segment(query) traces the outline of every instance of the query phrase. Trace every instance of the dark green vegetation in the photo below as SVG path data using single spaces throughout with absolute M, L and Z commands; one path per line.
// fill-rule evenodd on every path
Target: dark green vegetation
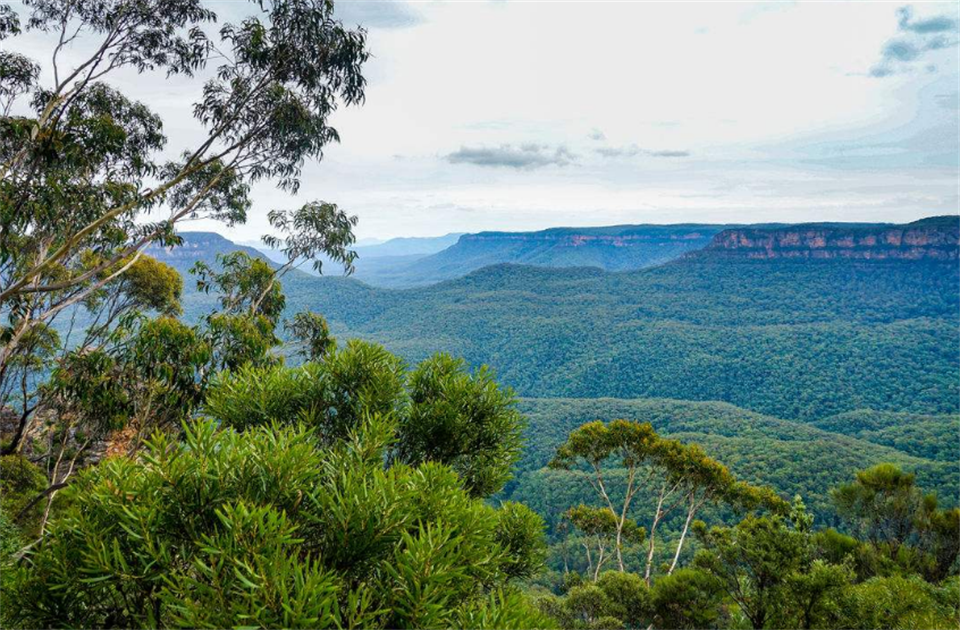
M 480 499 L 501 487 L 519 450 L 520 416 L 509 408 L 509 399 L 481 373 L 471 377 L 458 363 L 439 356 L 411 374 L 409 393 L 399 361 L 378 347 L 355 344 L 297 369 L 248 366 L 236 373 L 223 373 L 210 385 L 205 410 L 213 420 L 185 424 L 182 439 L 158 433 L 147 442 L 139 458 L 115 457 L 80 474 L 63 497 L 67 503 L 25 562 L 4 567 L 4 620 L 18 627 L 227 627 L 239 623 L 260 627 L 543 627 L 547 622 L 520 594 L 514 583 L 537 572 L 543 557 L 542 520 L 522 504 L 505 504 L 496 510 Z M 432 453 L 419 447 L 428 435 Z
M 650 423 L 658 433 L 689 443 L 698 443 L 713 457 L 726 464 L 737 477 L 753 484 L 771 486 L 782 496 L 803 495 L 819 526 L 839 524 L 838 517 L 825 488 L 835 487 L 863 467 L 883 462 L 893 462 L 916 473 L 923 487 L 936 491 L 943 503 L 956 506 L 960 476 L 955 459 L 939 461 L 808 425 L 757 414 L 728 404 L 664 400 L 571 399 L 520 399 L 519 408 L 529 420 L 526 447 L 518 464 L 516 479 L 509 484 L 505 497 L 528 504 L 555 525 L 566 507 L 583 501 L 592 493 L 587 482 L 579 473 L 545 469 L 557 448 L 576 427 L 596 419 L 617 418 Z M 953 417 L 953 434 L 948 436 L 932 433 L 923 439 L 944 439 L 946 448 L 957 448 L 959 430 Z M 873 416 L 867 411 L 849 415 Z
M 289 284 L 289 304 L 324 312 L 337 335 L 355 335 L 382 343 L 409 360 L 418 360 L 439 349 L 465 357 L 472 365 L 489 364 L 502 380 L 527 397 L 565 397 L 666 398 L 726 402 L 775 417 L 811 421 L 858 409 L 922 413 L 957 413 L 956 387 L 960 374 L 956 353 L 960 308 L 958 262 L 866 261 L 715 261 L 699 257 L 636 272 L 610 273 L 592 269 L 552 269 L 502 265 L 485 268 L 461 279 L 426 288 L 401 291 L 376 290 L 346 279 L 322 279 Z
M 814 425 L 825 430 L 855 437 L 865 441 L 894 448 L 902 452 L 929 459 L 952 463 L 960 461 L 960 415 L 928 415 L 860 410 L 829 417 L 818 421 Z
M 848 535 L 833 529 L 818 529 L 799 495 L 790 504 L 766 490 L 738 482 L 724 467 L 695 447 L 684 447 L 654 434 L 649 424 L 615 421 L 608 424 L 593 421 L 575 429 L 558 449 L 551 467 L 576 467 L 590 480 L 596 507 L 578 506 L 564 516 L 575 532 L 559 545 L 565 569 L 552 585 L 562 596 L 546 595 L 538 605 L 566 628 L 700 628 L 705 627 L 758 628 L 951 628 L 960 618 L 960 578 L 956 577 L 960 551 L 960 508 L 942 509 L 933 495 L 924 495 L 914 476 L 887 462 L 862 471 L 829 493 Z M 702 521 L 691 521 L 698 509 L 711 503 L 749 512 L 731 525 L 709 526 Z M 679 509 L 683 522 L 679 537 L 666 537 L 662 529 L 670 512 Z M 686 562 L 678 563 L 686 535 L 692 531 L 698 549 Z M 629 562 L 636 551 L 629 543 L 647 540 L 645 560 Z M 617 571 L 599 573 L 604 558 L 615 552 Z M 677 551 L 657 559 L 656 539 Z M 617 464 L 623 474 L 617 475 L 604 464 Z M 633 501 L 646 491 L 653 501 Z

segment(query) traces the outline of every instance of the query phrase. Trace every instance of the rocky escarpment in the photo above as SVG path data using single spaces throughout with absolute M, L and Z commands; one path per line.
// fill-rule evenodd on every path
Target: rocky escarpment
M 237 251 L 241 251 L 252 257 L 267 260 L 265 256 L 254 248 L 237 244 L 216 233 L 208 232 L 181 232 L 182 243 L 176 246 L 164 247 L 158 244 L 151 244 L 145 249 L 145 253 L 175 268 L 182 274 L 187 274 L 192 266 L 198 261 L 211 265 L 218 265 L 217 256 Z
M 695 241 L 707 241 L 721 230 L 723 226 L 700 225 L 680 225 L 664 226 L 642 225 L 640 226 L 618 226 L 599 228 L 555 228 L 533 232 L 484 232 L 462 235 L 459 240 L 459 244 L 468 245 L 475 243 L 515 243 L 548 244 L 552 246 L 567 247 L 609 246 L 618 247 L 642 246 L 661 243 L 681 243 Z
M 707 248 L 693 255 L 698 256 L 725 257 L 755 259 L 851 259 L 874 260 L 956 260 L 960 254 L 960 218 L 954 217 L 935 217 L 903 225 L 871 225 L 807 224 L 768 228 L 741 228 L 725 230 L 717 234 Z

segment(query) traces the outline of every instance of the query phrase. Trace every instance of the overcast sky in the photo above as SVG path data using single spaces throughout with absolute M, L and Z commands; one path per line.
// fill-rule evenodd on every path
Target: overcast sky
M 427 236 L 455 232 L 635 223 L 805 221 L 907 221 L 931 214 L 958 213 L 958 160 L 959 4 L 867 2 L 830 3 L 642 2 L 481 0 L 474 2 L 387 2 L 353 0 L 340 3 L 343 20 L 367 26 L 372 54 L 366 104 L 333 117 L 343 142 L 329 149 L 322 163 L 306 166 L 300 195 L 294 199 L 265 185 L 255 189 L 256 208 L 247 224 L 228 231 L 217 225 L 191 225 L 190 229 L 212 228 L 238 240 L 255 240 L 266 228 L 266 211 L 319 199 L 335 202 L 360 217 L 359 237 Z M 120 79 L 121 86 L 163 115 L 176 153 L 198 133 L 189 111 L 198 86 L 132 76 Z M 16 40 L 24 53 L 45 57 L 50 43 L 35 35 Z M 213 0 L 210 7 L 227 17 L 246 5 L 235 0 Z

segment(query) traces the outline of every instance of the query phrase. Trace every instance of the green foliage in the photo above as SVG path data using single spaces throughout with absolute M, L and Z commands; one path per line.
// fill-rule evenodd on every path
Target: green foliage
M 324 382 L 321 376 L 321 364 L 307 364 L 291 369 L 282 366 L 256 367 L 247 363 L 235 370 L 219 372 L 212 377 L 205 394 L 204 411 L 221 422 L 224 426 L 242 430 L 275 423 L 294 424 L 309 410 L 323 405 L 325 398 Z
M 608 571 L 601 574 L 596 582 L 597 587 L 606 595 L 609 603 L 605 611 L 606 615 L 618 619 L 624 627 L 632 628 L 640 627 L 644 620 L 650 616 L 651 596 L 650 589 L 639 575 L 621 572 Z
M 865 558 L 875 566 L 861 568 L 872 573 L 885 573 L 891 570 L 883 565 L 919 572 L 936 583 L 960 568 L 960 508 L 940 509 L 935 495 L 924 495 L 915 482 L 914 475 L 904 472 L 894 464 L 881 464 L 857 473 L 855 481 L 836 488 L 832 494 L 838 510 L 847 520 L 852 530 L 860 535 L 870 546 L 869 553 L 880 558 Z
M 27 30 L 54 33 L 44 68 L 22 54 L 1 54 L 0 93 L 4 100 L 0 126 L 0 301 L 5 307 L 0 339 L 0 407 L 7 407 L 14 373 L 8 369 L 28 348 L 33 331 L 56 324 L 84 331 L 82 340 L 65 338 L 63 350 L 79 356 L 100 350 L 120 317 L 148 309 L 169 316 L 178 313 L 181 282 L 174 270 L 142 253 L 150 244 L 158 249 L 180 244 L 176 224 L 191 219 L 243 222 L 250 207 L 250 184 L 272 180 L 282 191 L 296 193 L 305 160 L 321 158 L 324 146 L 339 139 L 328 118 L 339 107 L 363 102 L 365 82 L 361 69 L 368 56 L 364 29 L 347 29 L 334 15 L 333 3 L 284 0 L 257 4 L 236 23 L 224 23 L 199 0 L 121 0 L 106 3 L 32 2 L 19 15 L 5 6 L 0 11 L 2 35 L 17 38 Z M 209 325 L 215 369 L 265 361 L 284 302 L 271 266 L 228 254 L 217 270 L 202 266 L 204 288 L 215 285 L 223 294 L 221 317 Z M 186 145 L 167 151 L 163 120 L 134 97 L 113 87 L 115 72 L 179 74 L 187 83 L 211 61 L 217 64 L 206 77 L 191 110 L 201 131 Z M 271 224 L 288 233 L 288 243 L 332 254 L 353 240 L 354 219 L 337 212 L 334 204 L 309 203 L 296 213 L 271 212 Z M 3 453 L 18 449 L 36 404 L 28 386 L 21 386 L 22 417 Z M 80 51 L 68 69 L 58 55 L 66 45 Z M 164 218 L 154 222 L 150 213 L 163 206 Z M 113 423 L 113 413 L 99 425 Z
M 323 363 L 328 400 L 328 405 L 317 420 L 322 423 L 326 435 L 335 438 L 344 436 L 368 414 L 391 414 L 401 408 L 405 401 L 404 386 L 405 378 L 403 362 L 380 345 L 351 340 L 344 348 L 329 356 Z
M 923 496 L 915 484 L 915 475 L 904 472 L 894 464 L 879 464 L 871 468 L 856 473 L 856 481 L 837 487 L 832 494 L 840 514 L 852 522 L 856 531 L 875 545 L 882 544 L 889 547 L 891 552 L 895 554 L 900 545 L 907 541 L 914 529 L 914 520 L 923 503 Z
M 374 339 L 414 363 L 439 350 L 456 353 L 473 365 L 488 364 L 524 397 L 663 398 L 698 401 L 723 401 L 757 412 L 806 422 L 861 408 L 922 413 L 958 413 L 955 385 L 960 373 L 953 346 L 960 308 L 958 262 L 935 263 L 902 261 L 721 261 L 690 258 L 639 271 L 613 274 L 591 269 L 552 269 L 504 265 L 489 267 L 454 281 L 403 291 L 376 290 L 351 280 L 305 278 L 289 285 L 289 302 L 297 311 L 323 305 L 325 315 L 338 335 Z
M 20 525 L 29 530 L 33 530 L 33 525 L 38 521 L 43 506 L 39 503 L 30 508 L 27 513 L 20 515 L 38 494 L 47 487 L 47 479 L 40 468 L 19 454 L 0 456 L 0 512 L 3 516 L 8 527 L 13 528 L 14 524 L 10 521 L 19 517 Z M 4 533 L 11 540 L 19 535 L 19 531 L 11 529 Z
M 926 415 L 865 410 L 858 410 L 815 421 L 814 425 L 825 430 L 858 438 L 868 442 L 887 446 L 912 455 L 929 459 L 951 462 L 960 460 L 960 445 L 955 438 L 960 431 L 960 415 Z
M 909 628 L 954 629 L 960 622 L 960 582 L 955 578 L 939 588 L 916 577 L 891 576 L 874 578 L 854 587 L 845 603 L 839 627 L 859 629 L 890 628 Z
M 213 370 L 235 370 L 247 364 L 258 366 L 271 365 L 278 361 L 268 353 L 279 343 L 274 330 L 274 325 L 267 317 L 238 314 L 214 313 L 210 315 L 205 322 L 205 338 L 213 351 L 211 361 Z
M 448 355 L 438 354 L 418 365 L 409 378 L 411 407 L 408 415 L 401 419 L 397 455 L 399 461 L 414 464 L 425 461 L 436 461 L 449 465 L 459 473 L 469 492 L 475 496 L 485 496 L 499 491 L 511 476 L 511 467 L 519 457 L 524 418 L 515 410 L 512 392 L 501 390 L 489 370 L 482 368 L 470 375 L 465 363 Z
M 327 439 L 342 438 L 358 427 L 366 414 L 391 414 L 400 411 L 406 404 L 403 367 L 399 360 L 379 346 L 352 340 L 345 347 L 330 354 L 321 362 L 290 368 L 279 365 L 260 367 L 248 364 L 232 371 L 221 372 L 213 378 L 206 394 L 205 411 L 226 425 L 240 430 L 272 423 L 293 424 L 303 421 L 316 426 Z
M 421 363 L 407 378 L 401 361 L 378 345 L 351 340 L 344 348 L 329 353 L 319 363 L 307 363 L 297 368 L 248 366 L 215 376 L 207 391 L 205 411 L 227 426 L 241 430 L 274 422 L 284 424 L 302 421 L 314 426 L 326 440 L 342 439 L 359 427 L 367 416 L 379 414 L 396 418 L 398 424 L 396 445 L 391 451 L 392 461 L 413 465 L 428 462 L 444 463 L 456 471 L 465 487 L 475 497 L 487 496 L 499 490 L 510 477 L 512 464 L 519 457 L 522 417 L 514 409 L 510 392 L 500 390 L 488 371 L 482 369 L 473 374 L 466 373 L 462 363 L 442 355 Z
M 102 436 L 113 430 L 122 428 L 133 412 L 133 402 L 131 393 L 126 387 L 122 377 L 123 365 L 112 355 L 101 349 L 86 351 L 72 352 L 59 362 L 45 388 L 48 403 L 55 407 L 61 417 L 65 418 L 63 431 L 78 428 L 89 436 Z
M 648 543 L 644 578 L 650 583 L 656 551 L 655 533 L 666 515 L 677 509 L 685 516 L 672 561 L 665 571 L 670 572 L 678 563 L 687 533 L 695 515 L 705 504 L 724 502 L 738 507 L 782 509 L 783 501 L 772 492 L 736 480 L 724 466 L 708 457 L 697 445 L 685 445 L 678 441 L 658 436 L 649 423 L 615 420 L 606 425 L 599 421 L 590 422 L 572 431 L 566 441 L 558 447 L 549 467 L 563 469 L 587 468 L 589 481 L 603 507 L 594 510 L 581 505 L 567 513 L 575 526 L 597 540 L 599 555 L 595 572 L 599 571 L 603 558 L 605 538 L 611 538 L 619 569 L 624 571 L 623 542 L 637 542 L 646 535 Z M 649 529 L 644 530 L 628 517 L 633 499 L 645 491 L 653 501 L 653 510 L 649 517 Z M 611 477 L 603 470 L 611 464 L 624 469 L 621 478 Z
M 136 414 L 141 420 L 142 427 L 175 427 L 190 416 L 201 402 L 202 392 L 200 374 L 211 358 L 210 347 L 194 329 L 171 317 L 161 317 L 143 321 L 131 338 L 125 343 L 120 355 L 125 364 L 124 382 L 129 392 L 135 392 L 134 398 L 137 404 Z
M 215 512 L 220 524 L 212 533 L 202 535 L 202 548 L 193 558 L 190 570 L 172 573 L 169 588 L 161 592 L 155 610 L 165 610 L 169 616 L 168 624 L 180 627 L 228 627 L 238 624 L 261 627 L 331 627 L 337 623 L 337 595 L 341 585 L 337 576 L 309 557 L 301 558 L 297 551 L 296 526 L 273 506 L 251 506 L 240 500 Z M 160 620 L 147 617 L 153 624 Z
M 0 623 L 4 628 L 14 627 L 8 618 L 10 606 L 7 601 L 8 585 L 14 580 L 17 573 L 16 561 L 14 556 L 26 543 L 20 529 L 12 523 L 6 507 L 0 504 Z
M 512 578 L 528 579 L 532 577 L 543 566 L 546 554 L 546 543 L 544 537 L 544 523 L 541 517 L 524 505 L 507 501 L 500 506 L 497 513 L 498 519 L 494 533 L 496 542 L 507 553 L 507 562 L 501 567 L 501 571 Z
M 436 464 L 384 468 L 385 448 L 393 440 L 391 425 L 373 417 L 343 441 L 327 445 L 304 428 L 257 427 L 238 433 L 206 421 L 187 425 L 182 444 L 158 433 L 150 440 L 140 462 L 118 457 L 82 473 L 68 491 L 74 501 L 50 526 L 50 532 L 26 559 L 26 569 L 5 589 L 4 601 L 12 604 L 11 617 L 18 625 L 100 627 L 260 625 L 270 627 L 392 627 L 450 625 L 466 619 L 508 622 L 510 627 L 532 627 L 542 619 L 509 591 L 511 567 L 526 566 L 535 571 L 537 547 L 532 531 L 518 537 L 525 543 L 502 546 L 503 531 L 516 531 L 517 520 L 529 527 L 532 517 L 515 512 L 500 519 L 496 510 L 464 493 L 454 472 Z
M 347 215 L 336 204 L 321 202 L 311 202 L 294 211 L 273 210 L 268 213 L 268 221 L 273 228 L 287 235 L 283 238 L 268 235 L 262 238 L 267 246 L 281 251 L 288 261 L 287 265 L 299 264 L 306 260 L 312 260 L 314 271 L 320 274 L 322 267 L 321 255 L 334 262 L 340 263 L 348 274 L 353 272 L 353 263 L 358 254 L 348 248 L 355 242 L 353 230 L 358 221 L 356 216 Z
M 696 566 L 719 579 L 727 593 L 737 604 L 754 628 L 763 629 L 777 611 L 776 597 L 787 575 L 798 568 L 801 561 L 802 542 L 797 534 L 788 530 L 778 516 L 767 518 L 748 517 L 734 528 L 717 528 L 697 531 L 705 547 L 696 557 Z
M 846 565 L 831 564 L 821 559 L 816 559 L 802 571 L 793 573 L 788 576 L 786 586 L 788 604 L 792 609 L 792 618 L 800 628 L 836 627 L 844 612 L 846 605 L 846 590 L 853 580 L 853 571 Z
M 600 575 L 596 581 L 586 584 L 578 584 L 571 587 L 563 598 L 548 597 L 537 602 L 544 613 L 554 618 L 561 627 L 570 629 L 607 628 L 637 628 L 646 627 L 650 616 L 650 594 L 646 583 L 637 575 L 609 571 Z
M 551 532 L 558 525 L 567 506 L 593 502 L 595 492 L 581 472 L 543 469 L 572 430 L 596 418 L 622 418 L 639 423 L 650 422 L 658 434 L 684 442 L 699 444 L 710 457 L 724 463 L 737 478 L 756 486 L 773 488 L 780 496 L 803 495 L 819 527 L 840 526 L 841 522 L 827 490 L 848 481 L 860 468 L 882 462 L 895 462 L 905 470 L 915 472 L 922 486 L 936 491 L 946 506 L 956 505 L 956 488 L 960 481 L 960 471 L 950 463 L 920 459 L 891 449 L 803 424 L 761 415 L 726 404 L 663 400 L 573 399 L 527 399 L 519 399 L 518 408 L 528 419 L 529 425 L 525 435 L 526 447 L 516 469 L 516 477 L 503 494 L 504 498 L 525 502 L 545 517 Z M 732 512 L 705 506 L 703 513 L 735 523 Z M 683 527 L 675 512 L 667 517 L 665 524 L 669 530 L 677 531 Z M 616 485 L 625 483 L 619 470 L 610 469 L 608 474 Z M 642 492 L 637 500 L 644 510 L 653 508 Z
M 320 361 L 329 353 L 336 349 L 336 341 L 330 334 L 326 320 L 319 314 L 311 312 L 296 313 L 291 321 L 286 323 L 285 327 L 288 333 L 299 345 L 297 352 L 307 361 Z
M 650 604 L 654 621 L 657 627 L 667 629 L 696 629 L 717 627 L 723 613 L 721 602 L 723 593 L 721 584 L 718 579 L 706 572 L 693 568 L 682 568 L 671 574 L 659 577 L 655 582 L 650 594 Z
M 216 269 L 199 261 L 191 271 L 197 276 L 197 289 L 206 293 L 212 290 L 217 291 L 221 313 L 233 315 L 246 314 L 253 316 L 262 316 L 275 326 L 284 310 L 286 302 L 281 286 L 276 280 L 274 267 L 263 259 L 252 257 L 240 250 L 226 254 L 219 255 Z
M 176 269 L 142 253 L 120 276 L 120 289 L 134 304 L 136 308 L 155 311 L 162 314 L 174 316 L 181 313 L 181 297 L 183 289 L 183 281 Z M 121 261 L 120 266 L 126 261 Z
M 522 595 L 514 590 L 498 590 L 490 594 L 486 599 L 461 607 L 454 627 L 482 630 L 550 630 L 555 627 L 554 620 L 537 609 Z

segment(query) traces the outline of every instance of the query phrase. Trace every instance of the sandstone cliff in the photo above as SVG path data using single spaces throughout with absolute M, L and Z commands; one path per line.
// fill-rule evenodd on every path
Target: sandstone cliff
M 760 259 L 819 259 L 910 260 L 955 260 L 960 254 L 960 217 L 933 217 L 905 225 L 853 225 L 807 224 L 770 228 L 740 228 L 724 230 L 716 235 L 706 249 L 692 255 L 698 255 Z

